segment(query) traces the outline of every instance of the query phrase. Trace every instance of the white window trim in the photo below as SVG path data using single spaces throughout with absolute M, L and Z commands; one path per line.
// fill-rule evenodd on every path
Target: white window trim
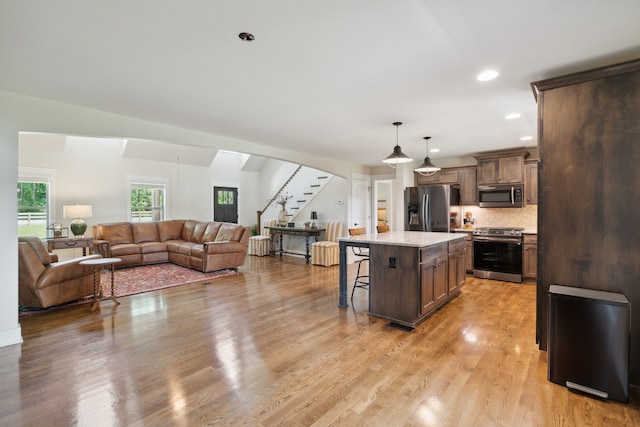
M 18 171 L 18 182 L 27 182 L 31 181 L 38 182 L 49 182 L 48 201 L 48 210 L 47 215 L 48 219 L 48 223 L 59 222 L 55 216 L 57 211 L 56 206 L 56 169 L 19 166 Z
M 131 193 L 132 187 L 138 187 L 146 185 L 154 186 L 160 185 L 164 186 L 165 194 L 164 199 L 163 219 L 169 219 L 169 209 L 168 204 L 169 192 L 169 183 L 170 181 L 168 177 L 139 176 L 127 175 L 126 180 L 126 195 L 127 217 L 130 221 L 132 217 L 131 200 Z

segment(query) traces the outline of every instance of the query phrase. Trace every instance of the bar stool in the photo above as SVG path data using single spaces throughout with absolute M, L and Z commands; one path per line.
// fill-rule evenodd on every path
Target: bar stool
M 387 225 L 379 225 L 375 228 L 377 228 L 377 232 L 380 233 L 389 232 L 390 230 L 389 226 Z
M 353 247 L 352 245 L 352 249 L 355 256 L 359 258 L 356 262 L 358 266 L 357 272 L 352 291 L 351 298 L 352 300 L 356 288 L 363 288 L 368 290 L 369 284 L 369 275 L 361 274 L 362 262 L 369 262 L 369 253 L 368 249 L 359 247 Z M 350 236 L 366 234 L 366 228 L 352 228 L 348 230 Z

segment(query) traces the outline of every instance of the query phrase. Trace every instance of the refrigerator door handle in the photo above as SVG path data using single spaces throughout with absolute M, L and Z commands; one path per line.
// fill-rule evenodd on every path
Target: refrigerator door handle
M 423 196 L 421 213 L 422 217 L 422 230 L 420 231 L 429 231 L 428 216 L 427 214 L 429 206 L 429 195 L 425 193 Z

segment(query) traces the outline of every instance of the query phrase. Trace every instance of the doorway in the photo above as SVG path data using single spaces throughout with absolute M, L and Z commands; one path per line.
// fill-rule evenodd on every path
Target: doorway
M 348 228 L 357 228 L 366 227 L 367 233 L 371 232 L 370 216 L 371 196 L 371 190 L 370 179 L 367 177 L 352 177 L 352 192 L 351 199 L 352 203 L 351 222 Z
M 376 226 L 387 226 L 391 227 L 393 223 L 393 213 L 391 207 L 393 206 L 392 199 L 392 180 L 380 180 L 375 182 L 374 186 L 375 188 L 374 194 L 375 206 L 375 217 L 374 219 Z
M 219 222 L 237 223 L 238 219 L 238 204 L 237 202 L 238 192 L 237 188 L 229 187 L 214 187 L 214 221 Z

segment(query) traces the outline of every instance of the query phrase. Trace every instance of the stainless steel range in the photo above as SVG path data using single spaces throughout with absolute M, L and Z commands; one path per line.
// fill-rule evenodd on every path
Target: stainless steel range
M 513 227 L 481 227 L 475 229 L 473 233 L 474 266 L 473 275 L 475 277 L 522 283 L 522 234 L 523 228 Z

